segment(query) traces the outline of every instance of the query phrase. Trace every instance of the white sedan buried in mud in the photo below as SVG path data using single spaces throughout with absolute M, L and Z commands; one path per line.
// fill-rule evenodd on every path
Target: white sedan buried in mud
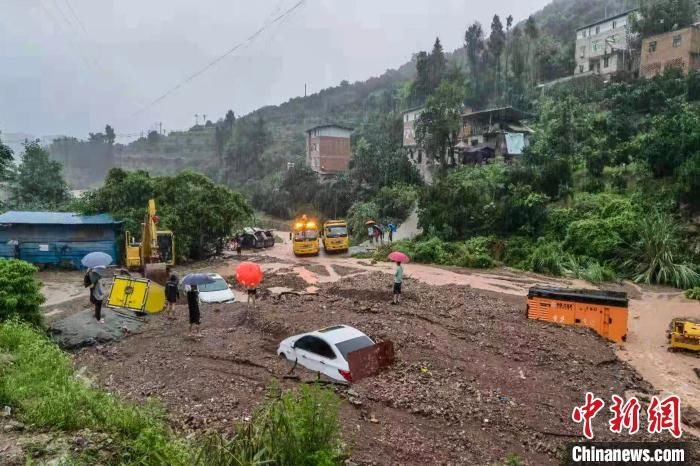
M 366 335 L 353 327 L 342 325 L 338 325 L 312 332 L 288 337 L 280 343 L 277 353 L 288 360 L 301 365 L 312 371 L 321 373 L 335 380 L 343 382 L 352 382 L 352 377 L 348 362 L 348 353 L 368 347 L 373 346 L 374 342 Z
M 204 284 L 198 286 L 199 296 L 200 303 L 231 303 L 235 302 L 235 296 L 227 282 L 219 274 L 213 273 L 208 273 L 209 277 L 214 280 L 212 283 Z

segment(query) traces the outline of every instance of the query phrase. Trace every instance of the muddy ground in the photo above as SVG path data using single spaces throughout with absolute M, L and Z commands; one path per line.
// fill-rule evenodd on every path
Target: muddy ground
M 283 379 L 291 367 L 274 353 L 280 340 L 290 335 L 340 323 L 355 326 L 375 339 L 395 342 L 398 362 L 389 370 L 347 388 L 334 387 L 343 399 L 341 418 L 342 428 L 355 464 L 494 464 L 513 452 L 532 465 L 559 464 L 566 443 L 580 438 L 580 428 L 571 421 L 572 407 L 581 404 L 587 390 L 609 401 L 611 394 L 640 393 L 643 400 L 653 390 L 630 366 L 616 357 L 613 345 L 586 329 L 552 325 L 526 319 L 524 299 L 513 297 L 505 301 L 493 293 L 485 293 L 463 286 L 432 286 L 408 278 L 402 305 L 391 307 L 391 280 L 386 274 L 337 270 L 338 275 L 352 274 L 337 283 L 320 283 L 317 294 L 285 294 L 280 296 L 264 292 L 255 311 L 242 303 L 202 308 L 202 339 L 187 338 L 186 307 L 178 305 L 179 319 L 174 322 L 154 315 L 140 332 L 119 342 L 80 350 L 75 357 L 76 368 L 86 367 L 97 383 L 132 400 L 161 399 L 168 408 L 173 426 L 184 433 L 211 428 L 228 432 L 235 422 L 247 418 L 264 397 L 265 389 L 275 377 L 286 389 L 315 379 L 315 375 L 300 367 L 295 370 L 302 380 Z M 293 273 L 271 273 L 264 285 L 299 289 L 309 285 Z M 598 440 L 612 440 L 605 413 L 593 420 Z M 639 433 L 633 440 L 643 440 L 647 434 Z

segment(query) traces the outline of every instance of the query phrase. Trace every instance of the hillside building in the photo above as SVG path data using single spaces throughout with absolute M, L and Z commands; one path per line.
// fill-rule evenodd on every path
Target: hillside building
M 492 159 L 497 160 L 509 160 L 522 154 L 529 141 L 531 135 L 533 131 L 521 122 L 533 116 L 512 107 L 502 107 L 477 111 L 469 111 L 462 114 L 463 126 L 460 143 L 456 146 L 459 159 L 459 163 L 466 164 L 487 162 Z
M 423 107 L 418 107 L 407 110 L 403 114 L 403 146 L 407 151 L 409 159 L 416 167 L 424 180 L 427 184 L 432 184 L 432 174 L 433 164 L 429 157 L 427 157 L 423 149 L 419 147 L 416 141 L 416 131 L 417 122 L 423 110 Z
M 323 178 L 331 178 L 340 174 L 348 170 L 351 157 L 351 144 L 350 137 L 354 129 L 337 125 L 322 125 L 311 128 L 306 131 L 306 162 L 309 167 Z
M 700 70 L 700 27 L 696 24 L 690 27 L 644 38 L 642 42 L 640 72 L 640 77 L 651 78 L 662 73 L 665 69 L 676 68 L 686 73 L 691 70 Z
M 632 71 L 632 61 L 630 50 L 631 33 L 629 27 L 630 16 L 635 10 L 627 11 L 581 27 L 576 30 L 576 67 L 574 71 L 574 76 L 590 74 L 597 74 L 606 77 L 619 72 Z

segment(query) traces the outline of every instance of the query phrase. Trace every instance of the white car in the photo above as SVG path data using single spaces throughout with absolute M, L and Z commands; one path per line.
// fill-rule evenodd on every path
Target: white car
M 198 285 L 199 297 L 200 302 L 209 304 L 212 303 L 231 303 L 235 302 L 235 295 L 226 281 L 219 274 L 213 273 L 207 273 L 214 281 L 213 283 Z
M 366 335 L 353 327 L 342 325 L 338 325 L 312 332 L 289 337 L 281 342 L 277 351 L 278 355 L 303 366 L 310 370 L 323 374 L 335 380 L 343 382 L 352 382 L 352 376 L 348 362 L 348 354 L 353 351 L 372 346 L 374 342 Z

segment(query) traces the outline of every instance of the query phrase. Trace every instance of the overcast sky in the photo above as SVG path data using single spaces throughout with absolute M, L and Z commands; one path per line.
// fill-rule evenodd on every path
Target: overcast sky
M 311 94 L 346 79 L 352 82 L 381 74 L 385 69 L 399 67 L 418 50 L 429 50 L 437 34 L 448 52 L 462 45 L 465 27 L 475 20 L 481 21 L 487 30 L 494 12 L 504 18 L 511 13 L 517 22 L 547 4 L 550 0 L 306 0 L 300 8 L 197 78 L 182 87 L 154 106 L 148 104 L 294 5 L 296 0 L 0 0 L 0 131 L 48 135 L 65 134 L 84 137 L 91 131 L 101 131 L 108 122 L 121 134 L 146 132 L 161 122 L 166 130 L 182 129 L 194 125 L 196 113 L 215 121 L 229 108 L 242 115 L 262 106 L 281 103 L 303 94 L 305 82 Z

